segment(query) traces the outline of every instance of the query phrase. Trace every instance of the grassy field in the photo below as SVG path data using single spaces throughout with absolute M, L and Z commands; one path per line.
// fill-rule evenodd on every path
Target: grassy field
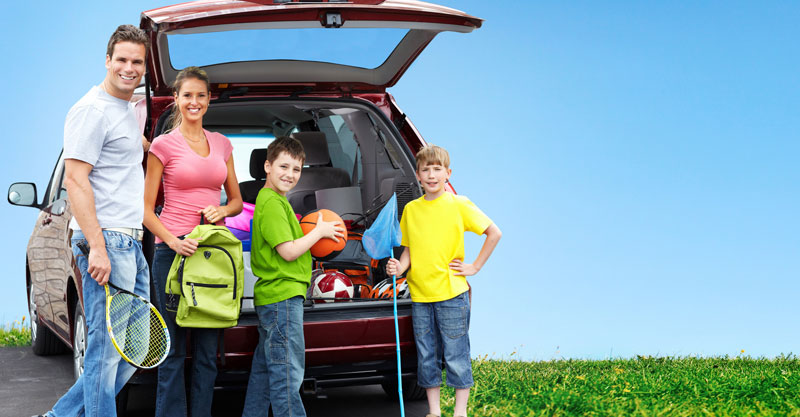
M 475 385 L 470 399 L 469 416 L 483 416 L 784 416 L 800 416 L 800 359 L 791 355 L 774 359 L 756 359 L 742 356 L 731 358 L 661 358 L 641 357 L 625 360 L 564 360 L 541 362 L 500 361 L 483 358 L 473 362 Z M 443 415 L 451 416 L 454 401 L 452 389 L 443 389 Z
M 594 360 L 559 360 L 544 362 L 529 362 L 481 358 L 473 361 L 475 385 L 470 398 L 469 415 L 473 417 L 490 416 L 526 417 L 531 416 L 716 416 L 791 416 L 800 417 L 800 360 L 792 354 L 773 359 L 759 359 L 747 357 L 701 358 L 638 357 L 634 359 Z M 30 345 L 30 329 L 24 318 L 20 321 L 0 327 L 0 347 Z M 443 388 L 442 393 L 443 416 L 452 416 L 454 402 L 453 389 Z
M 0 327 L 0 347 L 15 346 L 23 346 L 30 345 L 31 341 L 31 336 L 29 323 L 26 323 L 26 317 L 22 317 L 21 321 L 15 321 L 14 323 L 3 325 L 5 326 Z

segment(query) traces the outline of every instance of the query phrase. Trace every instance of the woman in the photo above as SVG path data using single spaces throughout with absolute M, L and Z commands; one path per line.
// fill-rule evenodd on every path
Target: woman
M 242 200 L 234 168 L 231 143 L 224 135 L 203 129 L 203 117 L 208 108 L 210 97 L 209 79 L 206 72 L 196 67 L 189 67 L 178 73 L 173 85 L 175 102 L 172 130 L 154 139 L 148 158 L 145 185 L 145 211 L 144 224 L 157 237 L 152 267 L 152 275 L 159 309 L 164 313 L 171 339 L 170 351 L 165 361 L 159 366 L 155 416 L 187 416 L 187 406 L 184 379 L 184 364 L 186 348 L 186 330 L 175 323 L 176 300 L 165 294 L 166 279 L 176 253 L 188 256 L 196 251 L 198 243 L 195 239 L 183 239 L 204 217 L 207 222 L 223 224 L 224 218 L 237 215 L 242 209 Z M 192 329 L 193 362 L 190 411 L 193 417 L 210 416 L 216 370 L 218 329 Z M 153 211 L 162 180 L 164 192 L 163 209 L 159 218 Z M 220 207 L 220 190 L 224 186 L 229 202 Z

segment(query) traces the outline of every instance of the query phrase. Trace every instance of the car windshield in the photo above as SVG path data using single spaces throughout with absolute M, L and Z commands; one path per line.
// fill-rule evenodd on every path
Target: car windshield
M 317 28 L 301 28 L 297 29 L 257 29 L 217 32 L 168 35 L 170 62 L 173 68 L 180 69 L 189 66 L 205 66 L 223 63 L 264 60 L 291 60 L 323 62 L 370 69 L 378 68 L 387 58 L 407 33 L 407 29 L 385 28 L 339 28 L 335 29 Z

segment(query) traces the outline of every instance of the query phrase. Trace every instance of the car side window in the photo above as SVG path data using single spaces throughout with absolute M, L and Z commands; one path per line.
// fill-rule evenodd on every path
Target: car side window
M 67 192 L 63 185 L 64 169 L 64 158 L 61 154 L 52 175 L 51 180 L 48 186 L 48 194 L 46 204 L 50 205 L 57 200 L 63 199 L 67 199 Z
M 356 185 L 362 178 L 360 149 L 355 139 L 354 134 L 345 121 L 340 115 L 335 114 L 328 117 L 321 118 L 319 122 L 319 127 L 326 135 L 332 165 L 337 168 L 341 168 L 347 172 L 353 173 L 357 161 L 359 166 L 356 173 Z

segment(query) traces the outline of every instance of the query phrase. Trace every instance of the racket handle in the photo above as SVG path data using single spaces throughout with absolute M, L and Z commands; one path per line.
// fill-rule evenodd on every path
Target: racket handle
M 79 241 L 79 242 L 75 244 L 88 259 L 89 253 L 89 248 L 85 241 Z M 108 287 L 109 286 L 113 288 L 118 291 L 126 291 L 112 284 L 109 279 L 106 286 L 105 285 L 106 289 L 107 296 L 109 292 Z
M 84 255 L 84 256 L 88 257 L 89 255 L 89 248 L 86 243 L 85 241 L 80 241 L 76 243 L 77 246 L 81 251 Z

